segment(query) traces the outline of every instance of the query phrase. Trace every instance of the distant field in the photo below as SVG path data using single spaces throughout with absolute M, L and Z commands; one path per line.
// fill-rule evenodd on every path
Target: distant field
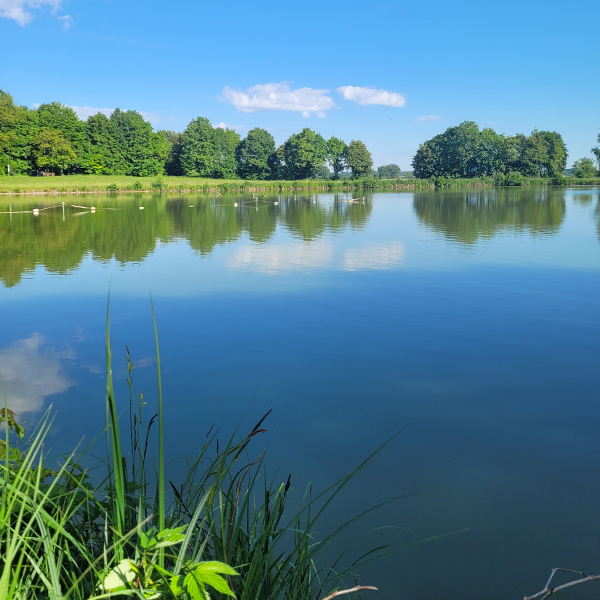
M 54 177 L 32 177 L 28 176 L 0 177 L 0 191 L 4 192 L 25 191 L 84 191 L 82 187 L 87 187 L 91 191 L 104 191 L 108 186 L 115 184 L 121 189 L 127 189 L 139 181 L 143 189 L 152 190 L 152 183 L 156 181 L 157 177 L 106 176 L 92 175 L 67 175 Z M 213 180 L 207 179 L 163 176 L 164 185 L 178 189 L 181 185 L 185 187 L 194 188 L 208 184 L 216 187 L 225 180 Z M 236 180 L 226 180 L 232 183 Z M 242 182 L 238 179 L 237 184 Z
M 315 179 L 296 181 L 246 181 L 239 179 L 211 179 L 187 177 L 161 176 L 162 182 L 156 176 L 148 177 L 81 175 L 66 175 L 54 177 L 36 177 L 22 176 L 0 177 L 0 193 L 19 194 L 41 192 L 49 193 L 123 191 L 148 191 L 161 189 L 171 191 L 199 191 L 203 192 L 220 191 L 235 191 L 317 189 L 323 190 L 342 189 L 356 189 L 364 187 L 362 180 L 345 179 L 336 181 Z M 369 186 L 380 188 L 402 187 L 416 179 L 399 182 L 395 180 L 372 180 L 377 184 Z
M 445 179 L 442 184 L 433 179 L 401 179 L 397 180 L 365 179 L 320 180 L 316 179 L 296 181 L 251 181 L 165 176 L 161 178 L 150 177 L 81 175 L 69 175 L 54 177 L 36 177 L 22 176 L 0 177 L 0 194 L 71 193 L 131 191 L 146 192 L 154 190 L 158 191 L 189 192 L 264 191 L 305 190 L 338 191 L 357 189 L 408 189 L 431 189 L 435 187 L 456 188 L 489 187 L 494 185 L 494 179 L 487 177 L 464 179 Z M 566 185 L 600 185 L 600 178 L 583 180 L 569 177 L 566 181 Z M 525 178 L 524 185 L 547 185 L 551 183 L 549 179 L 533 178 Z

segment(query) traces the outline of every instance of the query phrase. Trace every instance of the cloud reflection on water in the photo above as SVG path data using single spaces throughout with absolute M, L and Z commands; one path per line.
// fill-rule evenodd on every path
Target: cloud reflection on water
M 286 246 L 276 245 L 262 246 L 242 246 L 235 254 L 229 264 L 230 269 L 241 269 L 245 268 L 266 274 L 274 274 L 301 269 L 310 270 L 329 267 L 333 260 L 333 245 L 323 242 L 309 243 Z
M 404 260 L 405 254 L 405 249 L 403 244 L 397 243 L 393 243 L 388 245 L 378 245 L 360 249 L 350 250 L 346 252 L 344 260 L 344 270 L 349 271 L 376 270 L 383 270 L 395 268 Z
M 59 360 L 73 358 L 73 354 L 71 350 L 59 351 L 46 347 L 44 336 L 39 333 L 35 332 L 29 338 L 18 340 L 11 345 L 0 350 L 0 372 L 2 376 L 8 407 L 18 414 L 25 412 L 36 412 L 43 408 L 45 398 L 50 395 L 63 393 L 76 383 L 65 375 Z

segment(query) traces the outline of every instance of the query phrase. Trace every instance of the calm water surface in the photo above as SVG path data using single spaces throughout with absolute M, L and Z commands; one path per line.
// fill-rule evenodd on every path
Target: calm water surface
M 369 194 L 363 202 L 342 202 L 349 195 L 227 197 L 64 196 L 34 204 L 27 200 L 0 198 L 0 245 L 0 367 L 10 404 L 30 426 L 51 403 L 58 413 L 50 441 L 57 453 L 99 433 L 104 421 L 104 321 L 109 287 L 117 385 L 121 404 L 126 407 L 125 343 L 137 364 L 134 381 L 149 403 L 156 403 L 153 336 L 149 291 L 156 307 L 164 373 L 168 453 L 173 458 L 196 453 L 213 422 L 227 434 L 242 422 L 248 428 L 269 409 L 268 433 L 253 446 L 257 456 L 267 443 L 274 468 L 293 473 L 297 498 L 309 480 L 319 488 L 355 467 L 369 452 L 401 428 L 405 429 L 347 489 L 317 535 L 373 503 L 402 494 L 421 492 L 368 517 L 350 536 L 385 523 L 395 529 L 374 532 L 363 547 L 381 543 L 408 544 L 421 538 L 465 529 L 469 531 L 396 553 L 362 571 L 366 583 L 379 586 L 378 599 L 520 598 L 540 590 L 554 566 L 597 572 L 600 555 L 600 409 L 599 405 L 600 313 L 599 189 L 541 189 Z M 591 584 L 570 597 L 593 597 L 598 592 Z M 30 209 L 59 205 L 33 216 Z M 96 206 L 95 213 L 71 205 Z M 174 480 L 180 467 L 170 465 Z

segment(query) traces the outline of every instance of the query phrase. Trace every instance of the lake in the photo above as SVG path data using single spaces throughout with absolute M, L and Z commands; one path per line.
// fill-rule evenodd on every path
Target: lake
M 150 292 L 154 302 L 161 348 L 168 457 L 193 456 L 213 423 L 227 436 L 239 425 L 248 430 L 269 409 L 266 434 L 254 440 L 253 457 L 265 447 L 281 479 L 291 472 L 297 501 L 309 480 L 319 489 L 355 468 L 369 453 L 401 429 L 372 466 L 360 473 L 339 498 L 317 536 L 374 503 L 403 494 L 417 494 L 370 514 L 347 534 L 350 541 L 366 530 L 386 525 L 392 528 L 374 531 L 358 544 L 364 550 L 382 543 L 406 545 L 426 537 L 467 530 L 420 545 L 408 547 L 362 569 L 363 583 L 380 587 L 368 599 L 520 598 L 541 590 L 554 566 L 598 573 L 600 472 L 600 237 L 598 188 L 509 188 L 444 192 L 376 193 L 350 203 L 351 194 L 301 195 L 85 195 L 30 198 L 0 197 L 0 365 L 9 404 L 30 427 L 51 403 L 56 414 L 49 443 L 57 454 L 101 433 L 105 415 L 104 333 L 109 289 L 116 392 L 124 411 L 128 403 L 125 344 L 135 361 L 134 386 L 150 405 L 156 404 L 155 354 Z M 596 597 L 595 583 L 577 587 L 569 597 Z M 171 478 L 178 479 L 178 462 L 169 465 Z

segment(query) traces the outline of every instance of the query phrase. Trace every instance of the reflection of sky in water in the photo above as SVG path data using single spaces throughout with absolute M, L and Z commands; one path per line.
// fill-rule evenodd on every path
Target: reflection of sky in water
M 292 246 L 241 246 L 235 254 L 228 266 L 232 269 L 247 269 L 265 274 L 280 274 L 300 270 L 309 271 L 319 269 L 332 269 L 334 259 L 334 246 L 330 243 L 319 241 L 308 244 L 300 244 Z M 404 258 L 404 247 L 398 243 L 392 243 L 388 245 L 380 245 L 346 250 L 341 260 L 343 271 L 383 270 L 398 267 Z
M 19 414 L 26 412 L 36 412 L 44 409 L 44 400 L 49 396 L 65 392 L 76 383 L 66 376 L 61 365 L 61 359 L 73 360 L 75 356 L 71 350 L 58 351 L 45 345 L 43 335 L 34 332 L 29 338 L 19 340 L 0 350 L 0 373 L 2 377 L 8 406 L 15 412 Z
M 40 411 L 51 401 L 57 409 L 63 444 L 78 443 L 81 434 L 98 435 L 104 423 L 104 325 L 107 293 L 110 285 L 115 384 L 120 408 L 128 418 L 124 357 L 127 343 L 138 366 L 134 371 L 136 392 L 143 392 L 150 411 L 156 406 L 156 373 L 153 367 L 154 343 L 148 292 L 153 294 L 160 336 L 169 458 L 193 453 L 213 422 L 229 432 L 245 418 L 248 425 L 273 407 L 264 441 L 276 466 L 295 475 L 294 494 L 310 479 L 318 487 L 347 472 L 372 449 L 401 427 L 407 427 L 343 498 L 331 520 L 347 517 L 378 501 L 407 492 L 430 493 L 369 517 L 364 527 L 392 524 L 426 536 L 468 528 L 469 532 L 400 553 L 367 572 L 368 582 L 379 585 L 379 600 L 472 597 L 521 597 L 540 588 L 549 569 L 560 564 L 593 571 L 600 533 L 596 502 L 600 491 L 600 454 L 597 361 L 600 356 L 598 190 L 560 190 L 556 213 L 485 206 L 473 215 L 473 205 L 486 195 L 447 196 L 471 207 L 446 214 L 438 192 L 416 212 L 413 194 L 375 194 L 368 219 L 337 229 L 332 195 L 322 196 L 319 220 L 300 204 L 257 227 L 256 244 L 242 225 L 244 213 L 219 211 L 215 227 L 228 223 L 234 233 L 201 255 L 180 232 L 134 262 L 87 256 L 67 276 L 38 267 L 12 288 L 0 288 L 0 305 L 7 318 L 0 332 L 0 366 L 11 405 L 21 411 Z M 197 245 L 198 226 L 210 224 L 200 215 L 182 227 Z M 107 257 L 111 247 L 96 252 Z
M 381 270 L 390 269 L 398 266 L 403 261 L 405 252 L 403 245 L 398 243 L 394 243 L 387 245 L 382 245 L 346 251 L 343 266 L 345 271 Z
M 240 246 L 229 264 L 229 268 L 234 269 L 248 268 L 260 273 L 275 274 L 298 270 L 310 270 L 330 267 L 333 256 L 333 246 L 329 243 L 319 241 L 311 243 L 306 243 L 289 246 L 266 245 L 254 246 Z

